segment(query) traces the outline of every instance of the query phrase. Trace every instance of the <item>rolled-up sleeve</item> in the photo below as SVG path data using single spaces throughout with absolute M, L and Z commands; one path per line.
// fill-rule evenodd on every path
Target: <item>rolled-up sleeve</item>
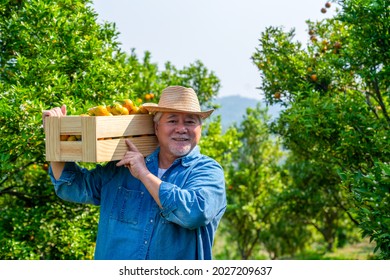
M 226 207 L 225 186 L 224 175 L 223 170 L 219 164 L 213 160 L 209 160 L 197 163 L 195 167 L 190 170 L 188 176 L 184 174 L 183 179 L 180 183 L 176 182 L 176 184 L 163 181 L 160 186 L 159 196 L 162 206 L 161 214 L 164 218 L 185 228 L 194 229 L 206 225 L 210 222 Z
M 59 179 L 57 181 L 54 177 L 51 168 L 49 170 L 49 174 L 55 190 L 56 194 L 62 199 L 68 201 L 79 203 L 91 204 L 98 205 L 100 204 L 100 190 L 103 183 L 102 180 L 102 167 L 99 165 L 94 169 L 90 171 L 89 169 L 83 168 L 72 162 L 67 162 L 65 166 Z

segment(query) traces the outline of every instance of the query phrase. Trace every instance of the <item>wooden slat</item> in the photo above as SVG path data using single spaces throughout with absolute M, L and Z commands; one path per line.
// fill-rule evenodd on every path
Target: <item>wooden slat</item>
M 81 119 L 82 127 L 82 161 L 87 162 L 96 162 L 96 144 L 97 140 L 96 133 L 97 128 L 96 127 L 96 118 L 92 117 L 84 117 Z
M 118 160 L 122 159 L 128 148 L 125 142 L 125 139 L 121 139 L 103 140 L 97 141 L 97 162 L 101 162 L 108 161 Z M 129 138 L 132 142 L 145 157 L 150 154 L 157 148 L 158 144 L 157 137 L 155 136 L 144 136 L 140 137 Z
M 97 131 L 97 138 L 117 137 L 139 135 L 147 135 L 154 134 L 153 116 L 146 114 L 137 114 L 133 115 L 120 116 L 100 117 L 96 117 Z
M 45 131 L 46 143 L 45 141 L 46 149 L 46 160 L 49 161 L 60 161 L 60 154 L 61 156 L 60 147 L 60 134 L 61 126 L 60 117 L 46 117 L 45 120 Z
M 82 142 L 80 141 L 62 141 L 60 142 L 61 152 L 61 158 L 60 156 L 61 161 L 72 161 L 70 162 L 82 161 Z
M 81 120 L 85 117 L 77 116 L 67 116 L 61 118 L 61 135 L 81 135 L 82 131 L 82 124 Z

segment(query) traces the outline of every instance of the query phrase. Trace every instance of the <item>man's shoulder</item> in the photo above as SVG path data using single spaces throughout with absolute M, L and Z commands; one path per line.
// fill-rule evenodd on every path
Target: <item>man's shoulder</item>
M 218 162 L 213 158 L 207 155 L 200 153 L 199 153 L 196 159 L 195 161 L 194 159 L 194 163 L 199 166 L 202 166 L 209 169 L 211 168 L 218 169 L 222 169 L 222 168 L 219 162 Z

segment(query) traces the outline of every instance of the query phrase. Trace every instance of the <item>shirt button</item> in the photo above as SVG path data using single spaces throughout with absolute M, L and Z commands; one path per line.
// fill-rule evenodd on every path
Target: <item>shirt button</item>
M 149 241 L 144 241 L 144 244 L 147 244 L 148 242 Z
M 150 223 L 153 223 L 153 219 L 152 220 L 151 218 Z

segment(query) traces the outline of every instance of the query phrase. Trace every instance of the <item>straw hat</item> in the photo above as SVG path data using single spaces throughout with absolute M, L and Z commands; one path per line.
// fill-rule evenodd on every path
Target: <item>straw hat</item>
M 152 103 L 146 103 L 142 105 L 145 109 L 152 113 L 159 112 L 176 112 L 189 113 L 197 115 L 204 119 L 211 115 L 214 110 L 201 111 L 199 101 L 197 95 L 193 89 L 180 86 L 169 86 L 163 90 L 158 104 Z

